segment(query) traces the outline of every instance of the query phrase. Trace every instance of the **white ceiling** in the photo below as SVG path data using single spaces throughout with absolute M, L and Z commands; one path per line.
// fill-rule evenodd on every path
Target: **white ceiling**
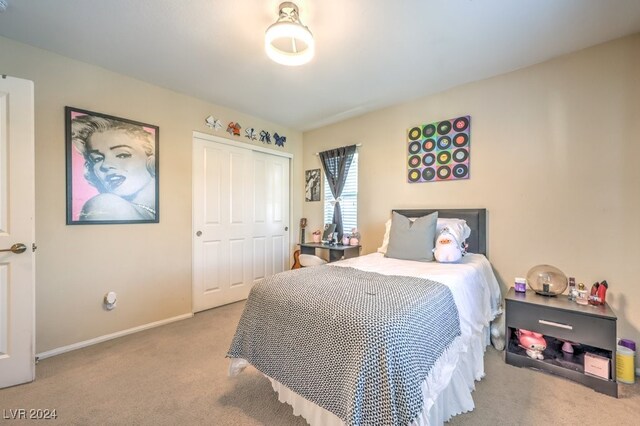
M 0 35 L 87 62 L 161 86 L 300 130 L 307 130 L 400 102 L 439 92 L 451 87 L 518 69 L 570 52 L 640 31 L 640 0 L 298 0 L 302 22 L 310 28 L 316 40 L 316 55 L 310 64 L 299 67 L 287 67 L 271 62 L 263 51 L 264 30 L 277 19 L 278 0 L 7 0 L 9 6 L 0 16 Z

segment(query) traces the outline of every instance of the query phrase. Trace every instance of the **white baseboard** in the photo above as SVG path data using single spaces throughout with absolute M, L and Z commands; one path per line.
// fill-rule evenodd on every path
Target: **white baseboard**
M 131 334 L 145 330 L 185 319 L 191 318 L 195 315 L 192 313 L 189 313 L 177 316 L 139 326 L 102 336 L 54 349 L 36 354 L 37 359 L 43 359 L 78 349 Z

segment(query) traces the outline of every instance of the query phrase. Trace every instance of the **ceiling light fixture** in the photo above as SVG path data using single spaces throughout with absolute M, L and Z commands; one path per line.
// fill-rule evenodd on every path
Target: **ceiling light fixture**
M 265 36 L 265 49 L 269 58 L 280 64 L 291 66 L 295 66 L 302 65 L 310 61 L 314 57 L 315 45 L 313 36 L 308 27 L 304 26 L 300 20 L 297 6 L 291 2 L 282 2 L 279 7 L 279 16 L 276 22 L 267 28 Z

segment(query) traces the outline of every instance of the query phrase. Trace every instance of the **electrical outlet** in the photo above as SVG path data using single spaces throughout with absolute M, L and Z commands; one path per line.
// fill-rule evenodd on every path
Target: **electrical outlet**
M 107 310 L 112 310 L 116 307 L 117 301 L 117 295 L 115 292 L 111 291 L 104 296 L 104 304 Z

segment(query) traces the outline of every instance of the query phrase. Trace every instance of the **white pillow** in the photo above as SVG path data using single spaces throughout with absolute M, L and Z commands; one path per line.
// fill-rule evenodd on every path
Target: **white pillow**
M 465 220 L 454 218 L 438 218 L 436 226 L 436 239 L 445 227 L 448 227 L 453 234 L 462 242 L 466 240 L 470 235 L 471 231 Z M 392 220 L 390 218 L 385 224 L 385 232 L 382 244 L 377 250 L 377 252 L 385 254 L 387 251 Z M 415 218 L 410 218 L 410 220 L 415 220 Z
M 381 253 L 386 254 L 389 242 L 389 238 L 391 225 L 392 221 L 390 218 L 385 224 L 385 233 L 383 239 L 382 245 L 377 250 L 377 252 Z

